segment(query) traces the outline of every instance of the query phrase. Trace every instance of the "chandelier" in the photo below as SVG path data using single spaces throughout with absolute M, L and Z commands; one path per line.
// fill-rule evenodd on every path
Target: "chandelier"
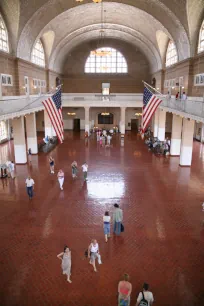
M 102 46 L 102 42 L 104 38 L 104 32 L 105 34 L 104 25 L 104 19 L 103 12 L 104 14 L 103 5 L 103 1 L 101 0 L 91 0 L 95 3 L 101 3 L 101 28 L 99 32 L 99 36 L 98 45 L 96 49 L 92 51 L 91 50 L 91 55 L 96 55 L 94 56 L 102 57 L 111 55 L 113 53 L 109 50 L 103 50 L 103 48 L 100 48 L 100 43 Z M 74 0 L 77 2 L 82 2 L 85 0 Z

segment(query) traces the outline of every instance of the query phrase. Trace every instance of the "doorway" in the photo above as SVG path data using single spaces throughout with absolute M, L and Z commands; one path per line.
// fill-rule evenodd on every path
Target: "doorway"
M 138 119 L 131 119 L 131 131 L 138 131 Z
M 74 120 L 73 129 L 75 131 L 79 132 L 80 130 L 80 119 L 75 118 Z

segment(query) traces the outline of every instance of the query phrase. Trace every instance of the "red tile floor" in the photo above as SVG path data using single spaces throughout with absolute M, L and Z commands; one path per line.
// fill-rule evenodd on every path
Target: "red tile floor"
M 124 148 L 120 143 L 120 138 L 114 136 L 112 148 L 101 148 L 97 146 L 96 139 L 91 138 L 86 146 L 82 135 L 67 132 L 65 143 L 55 148 L 53 155 L 56 161 L 56 169 L 63 168 L 66 173 L 64 191 L 60 191 L 55 175 L 49 175 L 48 156 L 43 153 L 33 157 L 32 165 L 17 165 L 17 179 L 0 180 L 0 305 L 6 306 L 21 305 L 31 306 L 36 305 L 117 306 L 117 284 L 124 272 L 130 274 L 133 289 L 131 305 L 135 305 L 137 295 L 144 281 L 150 283 L 155 299 L 155 306 L 181 306 L 204 305 L 204 227 L 202 221 L 204 214 L 201 210 L 201 205 L 204 200 L 204 146 L 197 142 L 194 142 L 193 163 L 191 168 L 179 168 L 179 158 L 164 158 L 156 157 L 148 151 L 144 143 L 133 134 L 126 134 Z M 119 203 L 124 212 L 125 233 L 118 237 L 112 237 L 107 245 L 104 241 L 102 217 L 105 210 L 112 211 L 114 202 Z M 94 273 L 92 268 L 84 257 L 84 253 L 92 237 L 99 241 L 103 264 L 98 267 L 98 273 Z M 62 250 L 65 243 L 72 249 L 72 285 L 67 282 L 61 271 L 60 262 L 56 257 Z M 84 185 L 81 171 L 76 181 L 72 181 L 70 163 L 75 159 L 80 166 L 86 159 L 89 165 L 89 181 Z M 25 179 L 29 171 L 36 182 L 34 199 L 29 202 L 25 189 Z M 0 146 L 0 154 L 1 160 L 13 155 L 12 142 Z

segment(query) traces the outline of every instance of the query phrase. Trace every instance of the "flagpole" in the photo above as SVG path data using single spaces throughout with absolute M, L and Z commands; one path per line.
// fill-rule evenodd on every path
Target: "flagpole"
M 167 97 L 164 95 L 155 88 L 154 88 L 150 85 L 144 81 L 142 81 L 144 84 L 148 86 L 160 95 L 164 97 Z

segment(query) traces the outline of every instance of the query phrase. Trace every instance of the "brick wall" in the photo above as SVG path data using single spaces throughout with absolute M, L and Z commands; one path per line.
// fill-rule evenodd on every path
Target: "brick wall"
M 204 92 L 204 86 L 194 86 L 194 75 L 202 73 L 204 73 L 204 52 L 201 54 L 196 56 L 193 61 L 193 66 L 191 67 L 190 76 L 190 80 L 189 82 L 192 87 L 192 89 L 190 93 L 190 95 L 195 96 L 203 96 Z
M 12 75 L 13 82 L 13 86 L 2 86 L 2 95 L 5 96 L 14 96 L 18 94 L 18 84 L 17 69 L 16 62 L 14 58 L 8 54 L 0 51 L 0 74 L 7 74 Z
M 85 62 L 89 55 L 91 50 L 97 49 L 97 43 L 93 41 L 94 42 L 87 42 L 83 44 L 78 47 L 68 55 L 67 59 L 64 65 L 63 77 L 63 81 L 64 85 L 63 88 L 64 92 L 73 93 L 85 93 L 94 92 L 101 93 L 102 87 L 102 83 L 110 83 L 110 91 L 116 93 L 134 93 L 141 92 L 143 89 L 142 79 L 143 80 L 149 81 L 150 77 L 149 69 L 149 65 L 147 60 L 141 52 L 131 45 L 124 42 L 119 41 L 115 40 L 104 40 L 104 46 L 109 46 L 116 49 L 122 53 L 127 60 L 128 68 L 128 74 L 122 75 L 124 74 L 119 75 L 115 74 L 114 75 L 108 74 L 85 74 L 84 71 Z

